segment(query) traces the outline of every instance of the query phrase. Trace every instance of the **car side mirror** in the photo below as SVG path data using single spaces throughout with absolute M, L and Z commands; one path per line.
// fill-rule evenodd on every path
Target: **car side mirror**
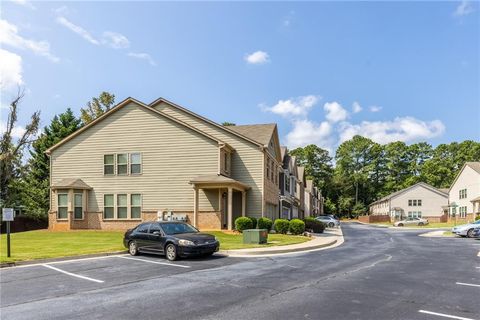
M 153 235 L 157 236 L 161 236 L 161 232 L 159 231 L 155 231 L 154 230 Z

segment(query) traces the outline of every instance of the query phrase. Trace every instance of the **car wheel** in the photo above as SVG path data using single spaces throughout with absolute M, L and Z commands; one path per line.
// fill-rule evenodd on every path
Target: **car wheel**
M 134 256 L 138 255 L 138 249 L 135 241 L 131 241 L 129 244 L 129 250 L 128 250 L 130 254 L 130 255 Z
M 425 224 L 423 222 L 419 222 L 418 225 L 419 226 L 423 226 Z
M 165 249 L 166 254 L 166 258 L 170 261 L 174 261 L 177 260 L 178 256 L 177 255 L 177 250 L 175 245 L 173 244 L 168 244 Z
M 473 238 L 473 233 L 474 229 L 470 229 L 469 231 L 468 229 L 467 236 L 469 238 Z
M 328 225 L 328 227 L 333 228 L 335 226 L 333 222 L 330 222 Z
M 405 225 L 403 223 L 399 223 L 398 225 L 399 227 L 403 227 Z

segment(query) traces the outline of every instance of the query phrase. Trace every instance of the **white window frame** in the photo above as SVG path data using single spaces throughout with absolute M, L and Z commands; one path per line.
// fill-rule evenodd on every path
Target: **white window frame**
M 62 193 L 57 193 L 57 220 L 68 220 L 68 193 L 64 192 L 60 192 Z M 67 203 L 66 206 L 62 206 L 60 207 L 60 203 L 59 199 L 61 195 L 65 195 L 67 199 Z M 66 216 L 65 218 L 61 218 L 60 215 L 60 208 L 67 208 L 66 209 Z
M 115 212 L 115 219 L 120 220 L 124 220 L 129 219 L 129 207 L 128 198 L 129 198 L 127 193 L 118 193 L 120 194 L 116 194 L 116 204 L 114 212 Z M 125 206 L 120 206 L 119 203 L 120 202 L 119 199 L 120 196 L 124 196 L 125 198 Z M 125 208 L 125 213 L 126 213 L 125 217 L 119 217 L 119 209 L 122 209 L 120 208 Z
M 116 173 L 116 154 L 104 154 L 103 157 L 103 174 L 107 176 L 114 176 Z M 106 164 L 105 161 L 105 157 L 107 156 L 113 156 L 113 164 Z M 105 167 L 107 166 L 113 166 L 113 173 L 106 173 Z
M 128 158 L 129 162 L 127 171 L 128 171 L 130 175 L 141 175 L 143 172 L 143 154 L 139 152 L 133 152 L 128 154 Z M 139 165 L 140 167 L 140 172 L 138 173 L 133 173 L 132 170 L 132 166 L 134 165 Z M 133 155 L 139 155 L 140 159 L 140 163 L 133 163 L 132 158 Z
M 74 220 L 83 220 L 84 218 L 83 195 L 83 191 L 82 193 L 78 192 L 74 192 L 73 195 L 73 214 Z M 77 218 L 76 215 L 76 209 L 79 208 L 81 209 L 81 218 Z M 77 206 L 76 201 L 76 197 L 79 196 L 81 197 L 80 206 Z
M 129 194 L 130 202 L 130 219 L 137 220 L 142 218 L 142 213 L 143 199 L 142 194 L 138 193 L 131 193 L 133 194 Z M 132 200 L 133 196 L 137 196 L 136 195 L 140 196 L 140 206 L 133 206 L 133 202 Z M 140 208 L 140 213 L 139 217 L 133 217 L 132 214 L 132 208 Z
M 102 215 L 103 220 L 115 220 L 116 208 L 115 210 L 116 200 L 116 194 L 112 193 L 108 193 L 103 195 L 103 217 Z M 111 206 L 105 206 L 105 197 L 108 196 L 112 196 L 113 198 L 113 205 Z M 105 208 L 112 208 L 113 210 L 113 217 L 111 218 L 106 218 L 105 213 Z
M 121 176 L 125 176 L 129 175 L 129 153 L 117 153 L 116 156 L 116 174 Z M 126 163 L 124 163 L 120 164 L 118 160 L 119 156 L 122 156 L 120 155 L 125 155 L 126 157 Z M 126 172 L 124 173 L 119 173 L 119 166 L 126 166 Z

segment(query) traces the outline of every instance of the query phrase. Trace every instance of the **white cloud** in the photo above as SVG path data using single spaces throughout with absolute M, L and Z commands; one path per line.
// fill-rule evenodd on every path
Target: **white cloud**
M 29 39 L 24 38 L 18 34 L 18 28 L 14 25 L 5 20 L 1 19 L 0 22 L 0 44 L 3 44 L 20 49 L 27 50 L 31 51 L 36 54 L 47 58 L 53 62 L 58 62 L 60 59 L 52 54 L 50 51 L 50 44 L 46 41 L 37 41 Z
M 56 8 L 52 10 L 55 14 L 60 15 L 64 15 L 68 14 L 70 10 L 69 9 L 67 6 L 63 6 Z
M 473 12 L 474 10 L 474 9 L 470 2 L 463 0 L 465 1 L 461 1 L 454 12 L 453 15 L 458 17 L 467 15 Z
M 22 137 L 26 130 L 24 127 L 20 126 L 14 126 L 11 133 L 12 137 L 17 139 Z M 0 134 L 4 135 L 3 134 L 7 129 L 7 124 L 4 122 L 0 122 Z
M 263 107 L 264 110 L 283 116 L 288 117 L 303 117 L 307 115 L 309 111 L 318 101 L 319 97 L 312 95 L 305 96 L 301 96 L 296 98 L 292 98 L 287 100 L 279 100 L 274 106 L 270 107 Z
M 263 51 L 257 51 L 253 53 L 245 55 L 245 57 L 244 58 L 247 63 L 252 64 L 263 64 L 269 62 L 270 60 L 268 53 Z
M 371 112 L 378 112 L 382 110 L 382 107 L 381 106 L 377 106 L 373 105 L 374 106 L 370 106 L 369 109 Z
M 352 109 L 353 113 L 358 113 L 362 111 L 362 107 L 360 105 L 356 100 L 352 105 Z
M 0 89 L 8 91 L 22 85 L 23 84 L 22 71 L 22 60 L 21 56 L 3 49 L 0 49 Z
M 9 1 L 22 6 L 26 7 L 30 9 L 35 10 L 36 8 L 30 1 L 22 0 L 9 0 Z
M 324 109 L 326 112 L 326 119 L 331 122 L 335 123 L 336 122 L 342 121 L 346 119 L 348 115 L 348 113 L 339 103 L 335 102 L 330 102 L 332 103 L 325 103 L 324 105 Z
M 146 60 L 149 64 L 153 66 L 157 66 L 156 62 L 153 59 L 149 54 L 145 53 L 141 53 L 129 52 L 127 55 L 130 57 L 139 59 Z
M 383 144 L 397 141 L 410 142 L 437 137 L 445 132 L 445 126 L 440 120 L 424 121 L 411 117 L 398 117 L 391 121 L 376 121 L 374 122 L 364 121 L 359 124 L 353 124 L 346 122 L 341 124 L 340 129 L 340 143 L 350 139 L 355 135 L 361 135 L 369 138 L 378 143 Z
M 286 145 L 290 148 L 302 147 L 309 144 L 315 144 L 323 148 L 327 149 L 331 148 L 332 139 L 331 138 L 332 128 L 331 124 L 325 121 L 318 124 L 306 119 L 300 120 L 294 120 L 292 129 L 286 136 Z
M 116 32 L 107 31 L 103 32 L 103 37 L 102 42 L 107 45 L 115 49 L 120 49 L 127 48 L 131 45 L 130 44 L 129 40 L 123 35 Z
M 63 16 L 59 16 L 56 20 L 58 23 L 64 26 L 69 29 L 73 32 L 79 35 L 86 40 L 91 43 L 95 45 L 99 45 L 101 43 L 96 39 L 87 31 L 83 28 L 77 25 L 76 25 L 64 17 Z

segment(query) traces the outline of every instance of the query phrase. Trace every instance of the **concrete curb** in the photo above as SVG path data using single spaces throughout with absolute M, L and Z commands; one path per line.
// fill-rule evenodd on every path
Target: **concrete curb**
M 249 251 L 227 250 L 221 250 L 217 253 L 228 255 L 233 257 L 237 254 L 239 255 L 258 256 L 274 254 L 278 254 L 296 252 L 300 252 L 313 250 L 328 247 L 334 245 L 339 241 L 336 239 L 335 240 L 325 243 L 313 246 L 307 246 L 302 248 L 292 249 L 293 248 L 287 249 L 282 249 L 280 246 L 279 249 L 272 250 L 258 251 L 253 251 L 247 252 Z M 244 249 L 238 249 L 241 250 L 246 250 Z
M 98 257 L 109 256 L 128 253 L 128 251 L 124 250 L 126 251 L 121 251 L 102 253 L 93 254 L 79 255 L 62 257 L 56 258 L 42 259 L 30 260 L 11 262 L 0 263 L 0 269 L 5 268 L 25 265 L 36 264 L 44 264 L 53 262 L 64 261 L 75 259 L 93 258 Z
M 378 228 L 385 228 L 397 230 L 415 230 L 420 231 L 424 230 L 428 232 L 430 231 L 441 230 L 447 231 L 451 230 L 452 227 L 445 227 L 431 228 L 427 227 L 423 228 L 416 227 L 399 227 L 384 225 L 379 225 L 361 222 L 359 221 L 354 221 L 350 222 L 345 222 L 348 223 L 359 223 L 357 224 L 365 225 Z

